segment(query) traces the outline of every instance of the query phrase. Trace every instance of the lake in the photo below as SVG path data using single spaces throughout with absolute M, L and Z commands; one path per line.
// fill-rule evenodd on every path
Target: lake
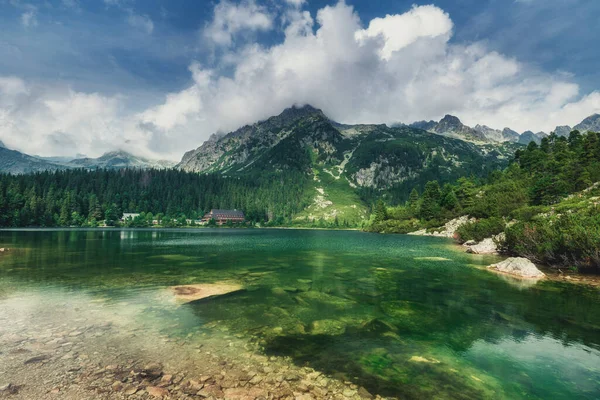
M 194 230 L 25 230 L 0 232 L 0 246 L 11 250 L 0 255 L 0 374 L 9 374 L 23 352 L 30 356 L 46 350 L 61 329 L 63 337 L 84 337 L 77 350 L 51 357 L 59 362 L 79 362 L 82 368 L 91 366 L 89 359 L 107 357 L 112 348 L 136 347 L 136 355 L 154 350 L 159 358 L 161 345 L 180 344 L 186 363 L 199 362 L 199 357 L 223 357 L 235 364 L 237 356 L 312 369 L 326 376 L 381 396 L 408 399 L 450 398 L 531 399 L 596 399 L 600 397 L 600 294 L 596 288 L 550 281 L 528 284 L 486 271 L 484 267 L 500 259 L 494 256 L 469 256 L 447 239 L 360 233 L 351 231 L 198 229 Z M 246 290 L 225 296 L 179 305 L 167 288 L 174 285 L 220 282 L 238 281 Z M 100 345 L 101 333 L 86 329 L 98 329 L 101 323 L 121 329 Z M 106 344 L 122 333 L 122 339 L 116 344 Z M 23 367 L 16 379 L 30 372 Z M 89 327 L 74 332 L 79 323 Z M 62 352 L 63 345 L 51 347 Z

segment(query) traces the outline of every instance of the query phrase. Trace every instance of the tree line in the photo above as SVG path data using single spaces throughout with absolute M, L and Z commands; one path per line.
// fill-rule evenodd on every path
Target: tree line
M 249 177 L 228 177 L 217 174 L 202 175 L 176 170 L 151 170 L 126 169 L 122 170 L 71 170 L 23 175 L 0 174 L 0 227 L 40 227 L 97 226 L 105 222 L 109 225 L 114 225 L 124 213 L 144 213 L 145 220 L 159 218 L 173 224 L 179 221 L 200 218 L 212 208 L 244 210 L 249 222 L 281 224 L 291 220 L 294 215 L 304 209 L 310 201 L 305 194 L 308 180 L 303 173 L 288 171 Z

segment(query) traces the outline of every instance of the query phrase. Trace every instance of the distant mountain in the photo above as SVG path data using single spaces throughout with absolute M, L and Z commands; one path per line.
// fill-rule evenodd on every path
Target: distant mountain
M 279 115 L 239 129 L 222 136 L 213 136 L 198 148 L 186 153 L 178 167 L 186 171 L 205 173 L 218 173 L 228 176 L 248 176 L 297 172 L 306 179 L 314 194 L 313 202 L 299 218 L 321 218 L 330 219 L 336 216 L 346 220 L 366 217 L 366 206 L 358 195 L 364 192 L 385 191 L 401 200 L 407 197 L 409 188 L 424 185 L 428 180 L 437 179 L 443 182 L 453 181 L 461 176 L 473 174 L 479 176 L 506 164 L 516 148 L 505 145 L 477 144 L 403 125 L 392 127 L 384 125 L 345 125 L 331 121 L 322 111 L 310 106 L 288 108 Z M 468 131 L 448 117 L 445 125 L 455 133 Z
M 582 134 L 589 131 L 596 132 L 600 132 L 600 114 L 595 114 L 590 116 L 583 120 L 580 124 L 577 125 L 572 129 L 580 131 Z
M 93 169 L 104 168 L 109 169 L 132 168 L 139 168 L 143 169 L 152 168 L 157 168 L 159 169 L 172 167 L 176 164 L 169 161 L 155 161 L 135 156 L 125 151 L 114 151 L 112 152 L 108 152 L 98 158 L 84 158 L 72 160 L 66 164 L 69 166 L 79 168 Z
M 525 132 L 521 134 L 520 138 L 518 143 L 527 145 L 528 144 L 533 141 L 534 142 L 539 145 L 544 137 L 546 137 L 549 135 L 544 132 L 533 133 L 532 131 L 525 131 Z
M 446 115 L 441 121 L 432 128 L 428 130 L 441 135 L 466 140 L 482 142 L 486 142 L 490 141 L 483 132 L 477 130 L 467 126 L 462 123 L 459 118 L 451 115 Z
M 411 124 L 409 126 L 414 128 L 421 129 L 428 131 L 430 131 L 436 127 L 437 123 L 436 121 L 431 120 L 429 121 L 418 121 Z
M 421 129 L 445 136 L 461 139 L 478 143 L 494 143 L 513 142 L 523 144 L 528 144 L 533 141 L 539 144 L 543 138 L 549 136 L 548 133 L 527 131 L 520 135 L 515 131 L 507 127 L 502 130 L 491 128 L 485 125 L 477 125 L 472 128 L 462 123 L 457 117 L 450 115 L 446 115 L 440 122 L 430 121 L 420 121 L 410 124 L 409 127 Z M 572 130 L 577 130 L 584 134 L 589 131 L 600 132 L 600 114 L 595 114 L 583 120 L 584 121 L 572 128 L 567 125 L 561 126 L 557 126 L 553 132 L 559 136 L 568 137 Z
M 132 168 L 148 169 L 153 168 L 158 169 L 171 168 L 176 164 L 169 161 L 155 161 L 135 156 L 129 153 L 122 151 L 109 152 L 98 158 L 84 158 L 74 159 L 67 157 L 48 157 L 32 156 L 13 150 L 8 150 L 0 140 L 0 173 L 23 174 L 47 171 L 52 171 L 76 168 L 95 169 L 104 168 L 109 169 Z
M 501 130 L 491 128 L 485 125 L 481 125 L 477 124 L 473 129 L 481 133 L 488 141 L 501 143 L 506 142 L 518 142 L 520 135 L 516 132 L 509 128 L 505 128 Z
M 506 141 L 511 142 L 518 142 L 520 135 L 520 134 L 513 130 L 507 127 L 503 129 L 502 134 Z
M 451 115 L 446 115 L 443 119 L 438 122 L 432 121 L 421 121 L 415 122 L 409 125 L 411 127 L 421 129 L 444 136 L 451 137 L 478 143 L 494 143 L 517 142 L 519 138 L 519 134 L 511 129 L 506 128 L 499 130 L 483 125 L 477 125 L 472 128 L 462 123 L 459 118 Z
M 557 136 L 568 137 L 572 129 L 570 126 L 566 125 L 562 126 L 557 126 L 553 132 L 554 132 Z
M 581 133 L 585 133 L 590 131 L 595 132 L 600 132 L 600 114 L 594 114 L 584 119 L 581 123 L 576 125 L 572 128 L 567 125 L 561 126 L 557 126 L 554 131 L 557 136 L 568 137 L 571 131 L 576 130 Z
M 7 149 L 2 142 L 0 149 L 0 172 L 14 174 L 22 174 L 66 169 L 67 167 L 24 154 L 14 150 Z

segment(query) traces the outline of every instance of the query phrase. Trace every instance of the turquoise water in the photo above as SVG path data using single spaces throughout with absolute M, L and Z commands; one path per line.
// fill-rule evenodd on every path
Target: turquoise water
M 374 393 L 402 398 L 595 399 L 600 398 L 600 295 L 597 289 L 546 281 L 528 285 L 485 271 L 482 267 L 498 260 L 494 257 L 472 256 L 461 252 L 446 239 L 369 234 L 357 232 L 274 230 L 128 230 L 0 231 L 0 247 L 8 247 L 12 250 L 0 256 L 0 311 L 22 295 L 65 296 L 83 294 L 110 304 L 117 312 L 133 307 L 138 318 L 131 318 L 131 324 L 156 322 L 170 335 L 183 337 L 199 330 L 224 329 L 260 345 L 260 351 L 268 355 L 290 357 L 292 361 L 362 385 Z M 207 283 L 236 280 L 247 290 L 230 295 L 174 307 L 165 294 L 165 288 L 173 285 Z

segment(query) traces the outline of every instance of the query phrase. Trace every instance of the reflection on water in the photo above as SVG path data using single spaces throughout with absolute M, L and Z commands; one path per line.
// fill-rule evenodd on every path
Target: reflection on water
M 531 398 L 546 399 L 597 398 L 600 391 L 600 312 L 598 291 L 586 287 L 550 282 L 522 285 L 471 266 L 484 266 L 498 260 L 492 257 L 473 257 L 453 250 L 444 239 L 377 235 L 350 232 L 242 230 L 68 231 L 0 232 L 0 246 L 14 249 L 0 258 L 0 318 L 17 306 L 15 299 L 52 293 L 54 297 L 90 296 L 126 318 L 122 321 L 133 329 L 156 329 L 172 337 L 186 338 L 214 326 L 257 343 L 264 354 L 288 356 L 298 365 L 309 365 L 328 374 L 360 384 L 375 393 L 404 398 Z M 166 286 L 235 280 L 248 290 L 229 296 L 177 306 Z

